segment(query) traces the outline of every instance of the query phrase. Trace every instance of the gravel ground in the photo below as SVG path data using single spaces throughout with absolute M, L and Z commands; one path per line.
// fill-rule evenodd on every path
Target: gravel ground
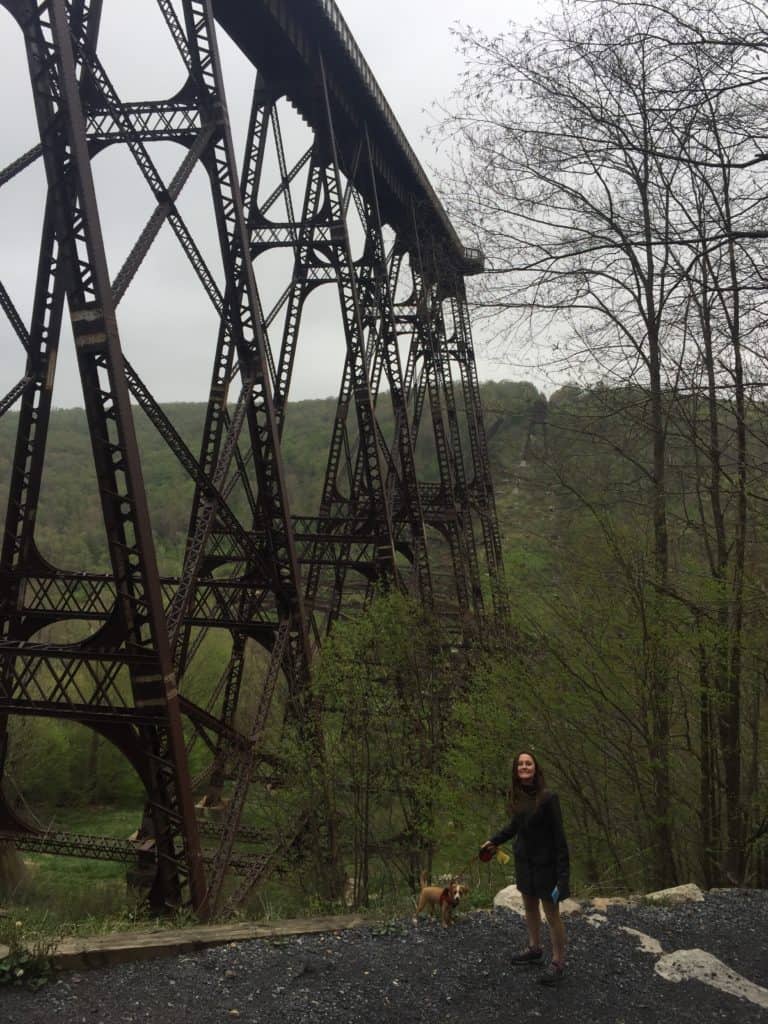
M 631 927 L 659 940 L 665 952 L 695 948 L 707 950 L 750 981 L 768 989 L 768 891 L 729 891 L 708 893 L 704 902 L 667 907 L 639 906 L 609 908 L 606 922 L 595 928 L 589 913 L 568 918 L 569 960 L 566 979 L 554 989 L 536 984 L 542 968 L 509 966 L 509 954 L 525 946 L 525 928 L 519 916 L 507 910 L 476 911 L 460 915 L 454 928 L 447 931 L 426 920 L 415 926 L 408 920 L 341 933 L 242 943 L 193 954 L 62 976 L 36 993 L 18 989 L 0 991 L 0 1020 L 6 1024 L 47 1024 L 54 1019 L 69 1024 L 131 1024 L 150 1020 L 170 1024 L 200 1024 L 236 1020 L 258 1024 L 338 1024 L 369 1022 L 492 1024 L 515 1019 L 584 1024 L 647 1024 L 665 1019 L 679 1024 L 768 1023 L 768 1010 L 697 981 L 669 982 L 654 973 L 655 956 L 642 952 L 636 939 L 620 929 Z

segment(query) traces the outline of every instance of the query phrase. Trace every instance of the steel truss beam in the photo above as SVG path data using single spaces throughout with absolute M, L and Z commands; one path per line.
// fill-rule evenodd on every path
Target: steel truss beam
M 19 25 L 28 60 L 39 142 L 0 170 L 0 189 L 41 160 L 47 177 L 31 316 L 25 323 L 23 303 L 0 282 L 0 312 L 25 360 L 23 373 L 0 384 L 0 416 L 15 416 L 16 435 L 0 561 L 0 779 L 7 759 L 9 717 L 53 717 L 85 726 L 115 745 L 145 785 L 146 803 L 136 836 L 123 840 L 39 830 L 0 792 L 0 841 L 44 852 L 141 863 L 153 877 L 150 898 L 157 907 L 190 903 L 201 916 L 241 901 L 312 818 L 310 808 L 281 836 L 269 836 L 243 821 L 259 797 L 258 778 L 267 719 L 279 694 L 322 754 L 322 732 L 309 695 L 313 651 L 344 609 L 368 600 L 378 586 L 408 588 L 432 609 L 474 629 L 504 608 L 502 555 L 463 279 L 480 257 L 465 253 L 331 0 L 260 0 L 249 5 L 250 22 L 225 0 L 197 0 L 157 0 L 186 83 L 175 97 L 124 103 L 99 55 L 102 0 L 0 0 Z M 196 454 L 122 350 L 118 310 L 163 229 L 172 231 L 216 319 L 206 413 Z M 71 571 L 52 564 L 38 549 L 36 530 L 63 317 L 71 323 L 101 507 L 109 568 Z M 296 359 L 303 350 L 307 300 L 321 287 L 335 293 L 344 347 L 336 411 L 329 432 L 320 504 L 313 514 L 290 512 L 283 452 Z M 160 574 L 130 399 L 137 403 L 192 483 L 186 544 L 178 572 Z M 111 281 L 91 166 L 101 152 L 115 145 L 131 155 L 149 191 L 152 213 Z M 243 167 L 236 167 L 217 39 L 217 17 L 256 66 Z M 184 220 L 177 205 L 195 171 L 203 168 L 218 251 L 212 256 Z M 199 702 L 188 695 L 198 656 L 212 630 L 230 643 L 226 665 Z M 292 262 L 271 309 L 261 307 L 258 257 L 283 248 Z M 299 157 L 290 161 L 284 135 L 286 98 L 301 111 L 312 141 Z M 152 156 L 157 142 L 180 146 L 176 170 L 167 181 Z M 253 33 L 257 22 L 285 56 L 283 72 Z M 423 480 L 416 446 L 431 450 L 438 482 Z M 196 743 L 206 763 L 193 779 L 188 760 Z M 263 670 L 254 672 L 252 646 L 262 649 Z M 242 875 L 239 890 L 225 880 Z

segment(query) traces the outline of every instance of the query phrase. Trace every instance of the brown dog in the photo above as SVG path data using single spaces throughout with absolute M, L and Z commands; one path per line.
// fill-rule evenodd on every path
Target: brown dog
M 429 909 L 432 915 L 440 913 L 442 925 L 446 928 L 452 924 L 452 912 L 459 904 L 463 896 L 469 891 L 467 886 L 458 883 L 457 879 L 452 879 L 444 886 L 426 884 L 426 873 L 422 872 L 420 876 L 420 883 L 421 887 L 416 908 L 416 913 L 413 920 L 415 925 L 418 921 L 418 916 L 424 909 Z

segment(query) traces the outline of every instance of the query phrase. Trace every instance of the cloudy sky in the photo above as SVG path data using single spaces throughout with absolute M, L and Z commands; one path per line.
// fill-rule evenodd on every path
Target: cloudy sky
M 511 18 L 525 19 L 536 6 L 531 0 L 391 0 L 379 5 L 367 0 L 338 0 L 342 12 L 417 155 L 428 170 L 442 160 L 425 134 L 431 103 L 446 98 L 458 81 L 463 65 L 450 29 L 457 21 L 499 32 Z M 159 400 L 201 401 L 207 393 L 216 316 L 169 229 L 165 226 L 118 310 L 123 348 Z M 99 55 L 123 100 L 149 99 L 173 94 L 183 79 L 183 71 L 154 0 L 105 0 Z M 29 321 L 45 188 L 40 161 L 0 189 L 0 278 L 25 321 Z M 116 274 L 152 210 L 153 201 L 129 154 L 114 146 L 94 161 L 94 174 L 111 277 Z M 309 300 L 291 397 L 295 400 L 336 394 L 344 354 L 335 299 L 330 288 L 318 290 Z M 0 93 L 4 98 L 0 139 L 0 167 L 4 167 L 38 141 L 20 33 L 7 12 L 0 6 Z M 254 72 L 229 41 L 221 41 L 227 93 L 236 144 L 243 139 Z M 213 269 L 218 259 L 203 174 L 195 171 L 178 204 Z M 70 336 L 65 332 L 57 369 L 55 404 L 64 408 L 82 404 Z M 23 350 L 2 316 L 0 320 L 0 395 L 6 394 L 23 373 Z M 281 292 L 290 269 L 287 253 L 261 257 L 255 268 L 265 310 Z M 164 143 L 151 149 L 160 172 L 170 178 L 184 155 L 178 147 Z M 515 378 L 517 371 L 479 355 L 480 379 Z M 307 143 L 305 128 L 285 123 L 288 150 L 298 156 Z

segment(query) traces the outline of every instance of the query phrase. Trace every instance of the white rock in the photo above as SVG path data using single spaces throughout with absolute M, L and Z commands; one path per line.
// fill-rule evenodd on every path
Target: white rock
M 690 979 L 694 979 L 742 999 L 747 1000 L 761 1007 L 768 1008 L 768 989 L 751 982 L 728 967 L 710 953 L 700 949 L 677 950 L 663 956 L 655 963 L 655 970 L 659 975 L 667 980 L 675 983 Z
M 657 891 L 646 894 L 646 899 L 656 901 L 664 901 L 676 903 L 689 902 L 700 902 L 704 900 L 704 895 L 701 889 L 695 883 L 689 883 L 682 885 Z
M 502 907 L 524 915 L 524 908 L 521 894 L 515 885 L 505 887 L 494 896 L 493 905 L 496 907 Z
M 559 902 L 560 913 L 564 916 L 581 914 L 583 910 L 582 905 L 577 901 L 571 898 L 568 898 Z
M 657 956 L 663 954 L 663 949 L 658 940 L 642 932 L 630 927 L 624 926 L 620 926 L 620 930 L 634 937 L 638 940 L 640 951 L 646 953 Z
M 493 902 L 494 906 L 511 910 L 523 916 L 525 912 L 521 894 L 516 885 L 510 885 L 499 891 L 495 896 Z M 559 902 L 560 914 L 566 916 L 581 913 L 582 909 L 581 904 L 577 901 L 569 898 Z
M 598 912 L 592 912 L 587 915 L 585 919 L 588 924 L 593 927 L 598 928 L 608 923 L 608 919 L 606 915 Z
M 0 944 L 0 961 L 6 957 L 10 954 L 10 948 L 6 945 Z

